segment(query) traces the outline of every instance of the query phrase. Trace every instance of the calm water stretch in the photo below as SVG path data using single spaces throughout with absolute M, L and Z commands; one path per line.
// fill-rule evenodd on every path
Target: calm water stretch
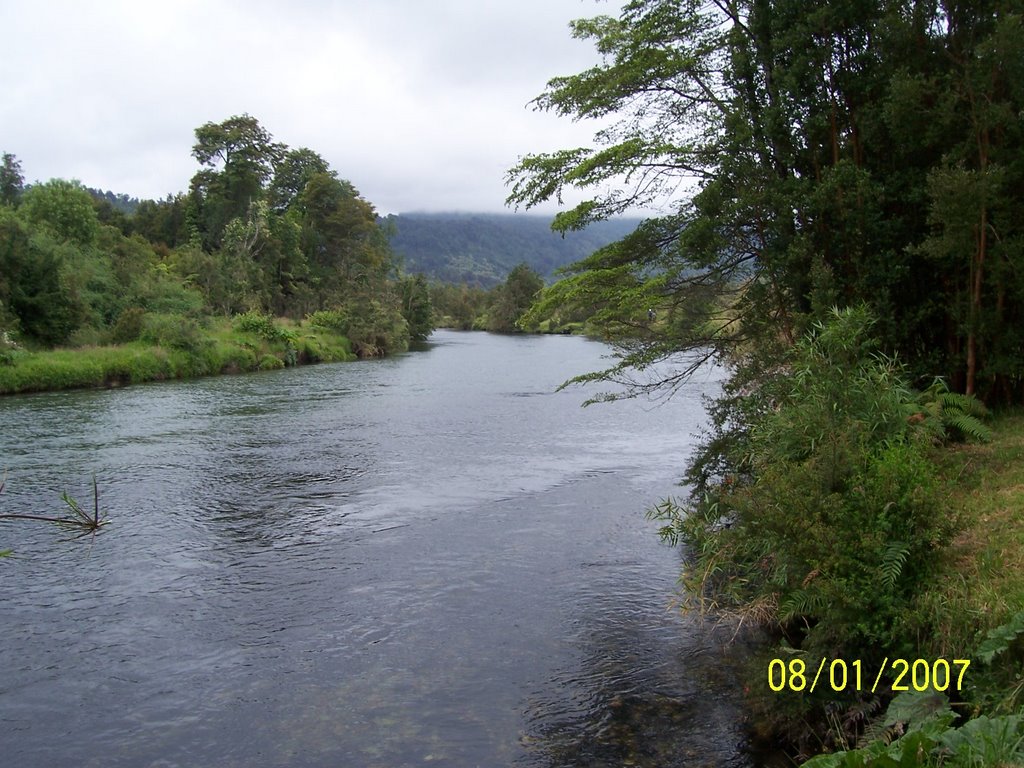
M 0 511 L 59 515 L 63 489 L 91 507 L 91 476 L 98 479 L 102 509 L 114 523 L 89 541 L 40 522 L 0 524 L 0 548 L 16 552 L 0 564 L 0 764 L 5 766 L 168 767 L 357 766 L 751 766 L 743 746 L 737 685 L 706 629 L 670 608 L 680 554 L 659 543 L 644 508 L 681 490 L 674 485 L 703 417 L 700 395 L 716 386 L 711 373 L 664 405 L 633 401 L 579 408 L 587 391 L 554 391 L 561 380 L 605 365 L 606 346 L 574 337 L 515 337 L 437 332 L 426 350 L 384 360 L 309 367 L 254 375 L 0 399 L 0 470 L 8 470 Z

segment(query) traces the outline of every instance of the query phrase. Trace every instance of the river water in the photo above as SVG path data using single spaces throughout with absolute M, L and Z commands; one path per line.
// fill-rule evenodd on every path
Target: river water
M 658 499 L 681 492 L 675 483 L 704 416 L 699 397 L 717 386 L 711 371 L 662 406 L 635 400 L 579 408 L 587 391 L 555 388 L 567 377 L 607 365 L 603 344 L 574 337 L 513 337 L 439 331 L 424 350 L 383 360 L 308 367 L 260 374 L 0 399 L 0 468 L 8 471 L 0 511 L 59 515 L 63 489 L 91 507 L 91 477 L 97 477 L 102 510 L 113 523 L 93 538 L 79 539 L 47 523 L 22 522 L 0 525 L 0 545 L 15 552 L 0 564 L 0 763 L 6 766 L 181 767 L 342 766 L 753 766 L 745 751 L 737 684 L 707 628 L 671 608 L 680 554 L 661 544 L 642 512 Z

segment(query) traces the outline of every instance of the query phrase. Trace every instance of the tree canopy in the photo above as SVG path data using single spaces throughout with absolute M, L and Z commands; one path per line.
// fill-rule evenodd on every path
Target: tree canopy
M 528 156 L 509 172 L 511 203 L 528 208 L 577 187 L 590 198 L 556 217 L 555 228 L 569 231 L 640 206 L 659 209 L 635 233 L 584 260 L 545 296 L 547 307 L 576 305 L 594 307 L 609 336 L 622 338 L 627 366 L 684 349 L 729 353 L 754 341 L 792 343 L 828 306 L 865 303 L 874 311 L 883 347 L 907 360 L 915 377 L 946 376 L 960 391 L 1017 400 L 1024 396 L 1022 230 L 1019 191 L 1024 183 L 1022 132 L 1024 41 L 1022 3 L 978 0 L 966 3 L 843 0 L 813 7 L 795 0 L 632 0 L 618 16 L 575 21 L 573 35 L 593 41 L 603 61 L 585 72 L 552 79 L 535 106 L 575 119 L 604 118 L 612 122 L 596 135 L 594 146 Z M 649 306 L 659 307 L 659 323 L 643 322 Z
M 21 164 L 13 154 L 4 152 L 2 156 L 2 164 L 0 164 L 0 204 L 14 205 L 22 193 L 24 185 L 24 178 L 21 171 Z

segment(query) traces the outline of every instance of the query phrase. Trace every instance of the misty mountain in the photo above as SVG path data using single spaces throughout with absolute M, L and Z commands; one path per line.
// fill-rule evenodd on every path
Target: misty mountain
M 551 217 L 534 215 L 458 213 L 413 213 L 387 216 L 381 224 L 391 232 L 391 246 L 404 263 L 405 272 L 421 272 L 430 279 L 450 283 L 466 283 L 488 288 L 502 282 L 516 265 L 525 262 L 549 282 L 556 269 L 586 257 L 599 248 L 628 234 L 640 223 L 640 219 L 621 219 L 593 224 L 584 231 L 567 233 L 564 237 L 550 229 Z

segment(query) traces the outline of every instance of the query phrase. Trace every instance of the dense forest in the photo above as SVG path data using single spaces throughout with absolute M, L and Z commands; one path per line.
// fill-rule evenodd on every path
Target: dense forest
M 1024 398 L 1024 8 L 1021 2 L 853 2 L 631 0 L 618 16 L 575 21 L 574 36 L 592 41 L 602 61 L 584 72 L 552 79 L 535 106 L 572 119 L 601 118 L 614 122 L 585 147 L 528 156 L 510 171 L 511 203 L 528 208 L 574 187 L 590 198 L 556 217 L 556 228 L 571 232 L 643 204 L 665 212 L 570 268 L 531 311 L 533 319 L 586 311 L 591 325 L 619 346 L 618 365 L 579 379 L 625 383 L 634 392 L 673 392 L 711 357 L 730 370 L 721 395 L 710 402 L 711 426 L 689 463 L 686 500 L 667 500 L 652 511 L 667 541 L 688 544 L 683 580 L 685 605 L 741 628 L 758 628 L 763 645 L 745 680 L 756 728 L 802 758 L 827 749 L 815 766 L 1018 765 L 1024 761 L 1020 634 L 1024 633 L 1024 573 L 986 568 L 993 517 L 977 518 L 967 490 L 944 485 L 971 476 L 972 461 L 957 444 L 990 438 L 985 405 L 1018 405 Z M 939 670 L 939 659 L 973 661 L 969 682 L 943 677 L 902 686 L 893 658 Z M 1000 511 L 1003 535 L 1020 542 L 1020 507 Z M 849 684 L 841 675 L 855 659 L 875 685 Z M 841 676 L 814 688 L 815 671 Z
M 355 354 L 372 355 L 406 347 L 410 339 L 424 339 L 432 329 L 427 281 L 400 273 L 372 205 L 310 148 L 292 149 L 276 141 L 252 116 L 244 115 L 197 127 L 192 155 L 199 165 L 187 192 L 154 202 L 90 190 L 77 182 L 58 179 L 26 187 L 18 159 L 5 153 L 0 174 L 0 314 L 4 360 L 12 365 L 25 350 L 62 346 L 83 347 L 140 342 L 180 348 L 197 348 L 214 319 L 247 315 L 270 336 L 287 343 L 288 330 L 273 331 L 273 316 L 299 324 L 309 319 L 347 338 Z
M 407 213 L 385 217 L 384 224 L 394 250 L 408 272 L 424 274 L 428 279 L 445 284 L 463 284 L 490 289 L 504 281 L 514 267 L 524 262 L 545 280 L 552 279 L 556 270 L 581 259 L 632 231 L 639 223 L 638 219 L 626 218 L 597 222 L 579 232 L 557 233 L 552 231 L 549 217 L 528 215 L 462 213 L 432 214 Z
M 630 290 L 641 306 L 659 298 L 688 316 L 715 317 L 722 307 L 708 298 L 728 296 L 732 323 L 710 340 L 721 349 L 747 341 L 766 325 L 795 339 L 809 318 L 831 305 L 864 302 L 872 309 L 884 349 L 899 353 L 917 377 L 943 376 L 958 390 L 1007 401 L 1024 399 L 1021 188 L 1024 183 L 1020 11 L 1017 3 L 834 2 L 810 12 L 799 2 L 704 4 L 688 2 L 630 2 L 622 18 L 578 21 L 575 34 L 595 41 L 607 64 L 577 76 L 554 79 L 537 106 L 577 118 L 619 114 L 619 128 L 603 133 L 608 145 L 527 157 L 512 173 L 512 203 L 528 206 L 553 197 L 566 185 L 597 188 L 627 172 L 633 183 L 558 215 L 557 227 L 569 232 L 642 204 L 665 205 L 670 214 L 650 219 L 631 237 L 582 264 L 577 278 L 562 285 L 560 299 L 602 305 Z M 679 188 L 695 179 L 696 194 L 680 197 Z M 697 333 L 686 344 L 703 344 L 707 339 Z

